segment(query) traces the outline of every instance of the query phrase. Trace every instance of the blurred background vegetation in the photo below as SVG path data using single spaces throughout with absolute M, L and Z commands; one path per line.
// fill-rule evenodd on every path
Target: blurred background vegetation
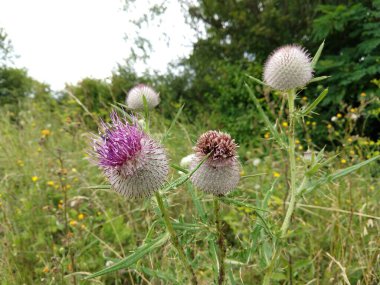
M 186 104 L 180 122 L 169 143 L 168 150 L 175 162 L 190 152 L 196 137 L 206 129 L 219 129 L 229 132 L 241 146 L 239 152 L 245 173 L 256 172 L 268 173 L 258 182 L 244 181 L 235 194 L 247 195 L 247 199 L 260 200 L 274 179 L 280 179 L 277 193 L 271 202 L 274 220 L 281 216 L 287 187 L 286 180 L 287 169 L 282 152 L 272 147 L 269 135 L 260 121 L 244 86 L 248 74 L 260 78 L 264 61 L 275 48 L 288 43 L 301 44 L 313 55 L 323 40 L 326 45 L 315 71 L 316 76 L 329 75 L 328 80 L 311 84 L 299 97 L 297 105 L 305 105 L 323 91 L 322 84 L 329 87 L 329 94 L 317 111 L 320 115 L 305 122 L 305 127 L 297 130 L 297 149 L 300 156 L 309 147 L 320 150 L 325 145 L 332 155 L 341 154 L 333 166 L 338 168 L 379 154 L 380 110 L 380 0 L 346 1 L 299 0 L 289 1 L 262 0 L 190 1 L 181 0 L 189 24 L 196 29 L 202 24 L 207 32 L 194 43 L 192 54 L 171 66 L 166 74 L 137 74 L 134 69 L 134 60 L 130 58 L 116 68 L 109 79 L 86 78 L 74 85 L 67 85 L 65 90 L 53 92 L 50 87 L 31 78 L 26 70 L 12 67 L 13 51 L 11 41 L 4 30 L 0 30 L 0 87 L 1 129 L 0 133 L 2 190 L 0 200 L 8 200 L 8 206 L 2 208 L 0 233 L 3 243 L 2 284 L 51 284 L 77 282 L 63 276 L 79 270 L 95 271 L 105 265 L 106 255 L 117 257 L 124 256 L 124 248 L 131 250 L 144 238 L 144 233 L 155 214 L 149 211 L 149 201 L 134 207 L 114 195 L 100 191 L 91 192 L 82 188 L 104 182 L 96 168 L 90 168 L 84 158 L 86 145 L 83 134 L 97 129 L 92 115 L 106 118 L 113 104 L 124 103 L 127 90 L 139 83 L 147 83 L 161 93 L 161 102 L 154 114 L 156 132 L 168 125 L 181 105 Z M 306 206 L 297 222 L 304 226 L 294 229 L 300 248 L 291 248 L 292 254 L 303 257 L 293 266 L 291 275 L 303 284 L 314 278 L 318 284 L 341 284 L 341 271 L 329 269 L 329 261 L 318 253 L 321 248 L 327 250 L 345 263 L 352 284 L 379 284 L 379 215 L 379 163 L 366 171 L 348 178 L 341 184 L 330 186 L 328 194 L 319 194 L 314 203 L 329 210 L 316 213 Z M 230 247 L 246 248 L 249 231 L 241 230 L 241 223 L 248 223 L 253 219 L 249 210 L 243 208 L 234 213 L 226 213 L 225 222 L 231 232 Z M 286 129 L 283 96 L 256 85 L 256 93 L 279 129 Z M 127 280 L 125 284 L 144 284 L 144 279 L 154 280 L 160 272 L 151 273 L 147 267 L 143 273 L 130 272 L 101 279 L 107 284 Z M 252 270 L 249 266 L 242 274 L 240 266 L 233 273 L 245 284 L 256 284 L 260 279 L 260 271 L 265 265 L 260 264 Z M 242 261 L 247 254 L 236 249 L 229 258 Z M 371 221 L 353 213 L 359 209 L 373 214 Z M 198 268 L 201 280 L 210 280 L 206 268 Z M 261 256 L 265 256 L 268 243 L 257 244 Z M 89 112 L 84 112 L 70 94 L 79 99 Z M 163 279 L 168 285 L 176 274 L 172 272 Z M 170 267 L 171 260 L 161 263 L 161 268 Z M 276 278 L 283 283 L 288 278 L 280 274 Z M 344 207 L 351 215 L 337 214 Z M 183 197 L 174 196 L 174 202 L 182 203 Z M 260 167 L 251 163 L 256 159 L 262 160 Z M 161 5 L 151 11 L 159 16 Z M 198 236 L 198 247 L 206 247 Z M 187 217 L 180 211 L 173 216 Z M 161 260 L 156 255 L 150 262 Z M 178 144 L 180 137 L 186 143 Z M 146 212 L 145 221 L 140 215 Z

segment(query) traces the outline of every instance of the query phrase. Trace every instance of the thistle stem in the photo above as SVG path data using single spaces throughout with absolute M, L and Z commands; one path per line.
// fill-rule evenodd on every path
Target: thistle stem
M 288 94 L 289 114 L 289 132 L 288 136 L 289 142 L 288 153 L 290 165 L 290 202 L 287 210 L 286 215 L 281 228 L 281 239 L 285 236 L 289 228 L 291 218 L 295 208 L 297 194 L 296 185 L 296 171 L 295 148 L 295 138 L 294 113 L 295 109 L 294 105 L 295 97 L 295 91 L 291 90 Z
M 289 145 L 287 149 L 288 151 L 288 158 L 290 165 L 290 200 L 283 223 L 281 227 L 281 238 L 285 237 L 290 225 L 291 218 L 295 209 L 296 202 L 297 198 L 296 179 L 296 170 L 295 147 L 295 122 L 294 118 L 295 108 L 295 90 L 290 90 L 288 93 L 289 119 L 289 128 L 288 137 Z M 281 249 L 281 242 L 275 250 L 273 254 L 272 260 L 267 268 L 263 281 L 263 285 L 270 285 L 271 279 L 275 265 L 280 255 Z
M 224 262 L 226 251 L 225 243 L 224 241 L 224 237 L 221 220 L 220 217 L 220 208 L 219 199 L 218 197 L 214 197 L 214 210 L 215 222 L 217 230 L 218 236 L 219 256 L 219 263 L 218 274 L 219 272 L 218 279 L 218 285 L 222 285 L 224 281 L 225 277 L 225 266 Z
M 187 271 L 189 275 L 191 282 L 191 284 L 196 285 L 198 284 L 194 271 L 187 258 L 185 255 L 184 251 L 180 244 L 176 233 L 170 220 L 167 209 L 165 207 L 161 196 L 159 192 L 157 191 L 156 190 L 155 195 L 156 199 L 165 224 L 167 230 L 170 236 L 171 243 L 173 244 L 177 251 L 180 259 Z

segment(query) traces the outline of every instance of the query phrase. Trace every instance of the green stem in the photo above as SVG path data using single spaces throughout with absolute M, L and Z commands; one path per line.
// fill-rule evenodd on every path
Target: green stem
M 224 260 L 226 252 L 226 248 L 225 245 L 223 232 L 222 225 L 220 217 L 220 208 L 219 199 L 218 197 L 214 197 L 214 212 L 215 220 L 218 236 L 219 256 L 219 266 L 218 273 L 219 271 L 218 281 L 218 285 L 222 285 L 224 281 L 225 277 L 225 267 Z
M 290 200 L 289 204 L 283 223 L 281 227 L 281 238 L 284 238 L 286 235 L 290 225 L 291 218 L 295 209 L 296 202 L 297 198 L 296 179 L 296 170 L 295 147 L 295 119 L 294 121 L 295 113 L 295 90 L 290 90 L 288 93 L 289 119 L 289 128 L 288 137 L 289 145 L 287 149 L 288 151 L 288 157 L 290 165 Z M 263 285 L 270 285 L 271 279 L 275 265 L 280 255 L 281 249 L 281 242 L 275 250 L 271 261 L 266 271 L 263 281 Z
M 285 236 L 288 230 L 290 223 L 291 218 L 295 208 L 296 202 L 297 193 L 296 186 L 296 171 L 295 148 L 295 138 L 294 113 L 295 109 L 294 105 L 295 97 L 295 91 L 291 90 L 288 94 L 289 114 L 289 132 L 288 136 L 289 142 L 288 152 L 290 165 L 290 200 L 286 215 L 281 228 L 281 239 Z
M 163 219 L 167 230 L 170 236 L 171 243 L 173 244 L 177 251 L 180 259 L 187 271 L 189 275 L 191 282 L 191 284 L 196 285 L 198 284 L 194 271 L 188 260 L 185 255 L 184 251 L 180 244 L 176 233 L 170 220 L 167 209 L 165 207 L 161 196 L 159 192 L 158 191 L 154 193 Z

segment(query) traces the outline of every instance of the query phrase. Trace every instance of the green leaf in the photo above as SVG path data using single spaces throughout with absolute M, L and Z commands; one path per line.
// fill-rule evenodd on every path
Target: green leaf
M 141 267 L 137 268 L 139 269 L 144 273 L 147 275 L 163 280 L 165 280 L 167 284 L 179 284 L 175 276 L 166 272 L 164 272 L 160 270 L 153 270 L 149 268 L 141 266 Z
M 308 83 L 308 84 L 311 83 L 321 81 L 331 77 L 332 76 L 321 76 L 319 77 L 315 77 L 311 79 Z
M 245 83 L 245 85 L 257 108 L 260 116 L 264 122 L 266 126 L 272 135 L 276 140 L 282 148 L 286 148 L 286 144 L 284 140 L 280 134 L 277 131 L 266 115 L 258 100 L 254 94 L 253 90 Z
M 328 92 L 328 88 L 326 88 L 326 90 L 325 88 L 313 103 L 312 101 L 312 103 L 301 110 L 301 114 L 304 116 L 305 116 L 311 113 L 317 106 L 326 96 Z
M 118 270 L 130 267 L 136 263 L 147 254 L 160 247 L 166 243 L 169 238 L 169 234 L 167 233 L 161 235 L 157 238 L 137 248 L 135 252 L 124 259 L 123 259 L 111 266 L 101 270 L 84 278 L 85 280 L 89 279 L 104 275 Z
M 246 74 L 246 76 L 252 80 L 253 81 L 259 84 L 264 86 L 269 87 L 269 85 L 268 85 L 262 81 L 252 76 Z
M 320 186 L 336 180 L 337 179 L 347 175 L 376 160 L 380 158 L 380 155 L 367 160 L 349 167 L 339 170 L 334 173 L 325 176 L 313 183 L 307 188 L 305 189 L 305 193 L 308 193 L 312 191 L 316 188 Z
M 171 129 L 173 128 L 179 117 L 182 112 L 185 105 L 182 105 L 179 109 L 171 123 L 168 129 L 165 133 L 162 139 L 161 138 L 161 143 L 163 143 L 167 138 L 170 133 Z
M 319 47 L 316 53 L 313 58 L 311 64 L 313 69 L 315 67 L 321 55 L 322 51 L 324 47 L 325 41 L 323 41 L 321 45 Z

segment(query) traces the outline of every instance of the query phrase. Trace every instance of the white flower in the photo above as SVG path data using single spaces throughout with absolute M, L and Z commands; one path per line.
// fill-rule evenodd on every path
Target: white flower
M 254 187 L 255 190 L 259 190 L 261 188 L 259 184 L 255 184 Z
M 295 88 L 304 87 L 311 79 L 313 75 L 313 69 L 311 64 L 311 60 L 307 52 L 303 48 L 296 45 L 286 45 L 279 48 L 272 53 L 267 60 L 264 67 L 264 72 L 263 76 L 264 82 L 274 89 L 282 91 L 290 90 Z
M 257 167 L 261 162 L 261 159 L 257 158 L 256 158 L 254 159 L 253 160 L 253 166 Z
M 351 114 L 350 114 L 349 118 L 352 120 L 356 121 L 359 117 L 359 115 L 353 113 Z
M 180 166 L 183 168 L 189 169 L 188 168 L 190 167 L 191 163 L 195 157 L 195 154 L 192 154 L 188 155 L 182 158 L 180 162 Z
M 149 109 L 152 109 L 158 105 L 160 101 L 159 94 L 150 87 L 143 84 L 139 84 L 130 90 L 127 95 L 126 102 L 127 106 L 132 109 L 137 110 L 143 110 L 144 108 L 144 102 L 143 97 L 147 98 L 146 99 L 146 102 Z
M 332 122 L 334 122 L 338 120 L 339 119 L 335 116 L 334 115 L 331 119 Z

